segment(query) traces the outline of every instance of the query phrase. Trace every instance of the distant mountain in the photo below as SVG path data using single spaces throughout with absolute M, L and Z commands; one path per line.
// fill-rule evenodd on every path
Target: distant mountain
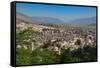
M 96 26 L 96 23 L 91 23 L 93 24 L 88 24 L 91 26 Z
M 89 24 L 87 25 L 92 24 L 96 24 L 96 17 L 91 17 L 87 18 L 83 18 L 70 21 L 69 20 L 69 24 L 77 24 L 81 25 L 82 24 L 86 25 Z
M 57 18 L 49 17 L 30 17 L 26 15 L 21 13 L 17 13 L 16 15 L 17 19 L 18 19 L 28 22 L 39 24 L 60 24 L 65 23 L 63 21 Z
M 65 23 L 63 21 L 57 18 L 49 17 L 32 17 L 33 21 L 35 21 L 45 24 L 60 24 Z
M 24 21 L 28 23 L 38 23 L 34 21 L 33 22 L 32 18 L 26 15 L 21 13 L 17 13 L 16 16 L 17 19 Z
M 29 23 L 42 24 L 48 25 L 52 24 L 50 25 L 54 24 L 52 25 L 56 24 L 60 24 L 69 25 L 67 24 L 76 25 L 93 25 L 91 26 L 96 25 L 96 17 L 92 17 L 86 18 L 76 19 L 65 23 L 65 22 L 57 18 L 49 17 L 31 17 L 21 13 L 17 13 L 16 16 L 16 18 Z

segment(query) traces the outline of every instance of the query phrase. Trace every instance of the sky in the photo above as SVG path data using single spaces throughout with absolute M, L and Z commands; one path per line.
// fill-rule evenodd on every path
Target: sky
M 16 12 L 24 14 L 31 17 L 50 17 L 57 18 L 66 22 L 73 20 L 82 18 L 95 17 L 96 15 L 96 8 L 94 7 L 87 7 L 77 6 L 65 5 L 67 6 L 61 5 L 55 5 L 41 4 L 26 3 L 16 3 Z

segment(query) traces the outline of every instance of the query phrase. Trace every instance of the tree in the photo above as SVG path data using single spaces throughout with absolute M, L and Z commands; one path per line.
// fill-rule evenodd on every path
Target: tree
M 81 45 L 81 40 L 79 39 L 77 39 L 75 43 L 75 45 Z
M 97 48 L 96 47 L 92 47 L 86 46 L 88 47 L 84 47 L 84 54 L 83 52 L 84 57 L 81 59 L 84 59 L 84 61 L 96 61 L 97 59 Z

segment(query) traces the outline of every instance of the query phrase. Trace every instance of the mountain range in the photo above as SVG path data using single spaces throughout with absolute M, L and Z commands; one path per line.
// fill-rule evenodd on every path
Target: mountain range
M 71 25 L 80 24 L 81 25 L 82 24 L 95 25 L 96 23 L 96 17 L 92 17 L 84 18 L 76 19 L 68 22 L 64 22 L 63 20 L 57 18 L 49 17 L 31 17 L 21 13 L 17 13 L 16 16 L 16 18 L 30 23 L 41 24 L 73 24 Z
M 84 18 L 76 19 L 68 22 L 71 24 L 77 24 L 81 25 L 82 24 L 91 25 L 95 25 L 96 23 L 96 17 L 87 17 L 89 18 Z

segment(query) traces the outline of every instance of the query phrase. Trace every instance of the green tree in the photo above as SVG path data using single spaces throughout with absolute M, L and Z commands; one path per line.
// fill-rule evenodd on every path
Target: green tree
M 75 45 L 81 45 L 81 40 L 79 39 L 77 39 L 75 43 Z

